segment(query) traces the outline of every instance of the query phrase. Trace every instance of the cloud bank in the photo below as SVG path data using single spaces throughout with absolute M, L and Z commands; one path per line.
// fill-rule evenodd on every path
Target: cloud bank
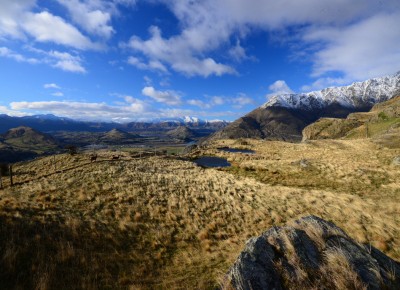
M 396 0 L 372 1 L 357 0 L 351 1 L 343 0 L 331 1 L 309 0 L 287 0 L 283 1 L 261 0 L 216 0 L 190 1 L 182 0 L 174 1 L 158 0 L 171 10 L 179 22 L 180 33 L 169 37 L 163 37 L 161 28 L 154 26 L 150 28 L 150 37 L 146 40 L 133 35 L 128 44 L 132 51 L 142 54 L 149 62 L 156 61 L 177 72 L 190 76 L 203 76 L 231 74 L 237 73 L 232 63 L 248 60 L 244 46 L 246 37 L 256 30 L 262 30 L 268 32 L 283 31 L 298 27 L 288 36 L 289 40 L 300 41 L 298 53 L 306 50 L 313 65 L 312 78 L 322 78 L 332 72 L 340 72 L 347 81 L 359 80 L 386 74 L 390 74 L 398 70 L 400 37 L 400 2 Z M 228 44 L 232 47 L 224 55 L 231 58 L 233 62 L 224 63 L 208 55 Z

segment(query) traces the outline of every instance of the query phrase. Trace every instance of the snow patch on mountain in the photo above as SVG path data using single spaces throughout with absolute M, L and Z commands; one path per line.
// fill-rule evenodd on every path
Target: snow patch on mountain
M 394 75 L 371 79 L 363 82 L 356 82 L 348 86 L 327 88 L 319 91 L 315 91 L 307 93 L 293 94 L 283 94 L 272 96 L 268 102 L 261 106 L 261 108 L 274 107 L 283 107 L 295 109 L 312 110 L 324 108 L 335 103 L 342 105 L 344 107 L 357 109 L 359 108 L 370 107 L 377 103 L 385 101 L 393 97 L 395 94 L 400 92 L 400 71 Z

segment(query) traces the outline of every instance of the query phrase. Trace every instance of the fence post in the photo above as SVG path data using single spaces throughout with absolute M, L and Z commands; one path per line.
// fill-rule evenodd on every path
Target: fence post
M 12 165 L 9 166 L 10 181 L 10 185 L 13 186 L 14 185 L 13 182 L 13 178 Z

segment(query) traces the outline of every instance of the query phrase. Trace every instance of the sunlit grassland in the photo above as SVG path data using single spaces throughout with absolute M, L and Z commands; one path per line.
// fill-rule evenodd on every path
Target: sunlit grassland
M 15 164 L 14 169 L 16 186 L 10 187 L 4 178 L 5 189 L 0 190 L 1 269 L 0 288 L 20 287 L 57 288 L 117 288 L 148 289 L 153 288 L 199 289 L 218 287 L 224 274 L 236 258 L 248 238 L 259 234 L 273 225 L 279 225 L 302 216 L 313 214 L 334 222 L 359 242 L 371 244 L 395 259 L 400 260 L 400 168 L 390 164 L 394 157 L 400 155 L 400 150 L 380 148 L 369 140 L 323 140 L 297 144 L 248 140 L 222 140 L 190 157 L 209 154 L 228 158 L 234 167 L 223 169 L 203 169 L 190 162 L 158 156 L 134 159 L 126 151 L 119 160 L 111 160 L 115 152 L 98 152 L 98 161 L 91 163 L 87 154 L 49 156 L 30 162 Z M 254 155 L 222 152 L 216 149 L 221 146 L 240 147 L 256 150 Z

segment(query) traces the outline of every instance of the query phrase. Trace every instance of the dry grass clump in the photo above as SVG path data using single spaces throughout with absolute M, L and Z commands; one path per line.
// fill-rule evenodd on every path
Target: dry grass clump
M 117 161 L 111 161 L 114 152 L 99 152 L 98 161 L 90 163 L 89 155 L 58 155 L 15 165 L 14 182 L 18 185 L 0 191 L 0 225 L 7 238 L 0 241 L 0 264 L 10 270 L 3 272 L 0 282 L 0 288 L 14 285 L 32 289 L 40 284 L 52 288 L 68 285 L 72 288 L 120 288 L 145 289 L 153 288 L 201 289 L 217 287 L 220 278 L 236 258 L 246 240 L 272 226 L 306 215 L 313 214 L 332 221 L 362 242 L 374 244 L 393 258 L 400 258 L 400 202 L 399 170 L 390 165 L 391 157 L 400 153 L 395 150 L 376 150 L 370 143 L 317 141 L 306 144 L 295 144 L 246 140 L 245 145 L 237 144 L 258 151 L 255 155 L 219 152 L 215 149 L 219 143 L 203 152 L 227 157 L 235 166 L 225 170 L 200 168 L 190 162 L 157 157 L 131 159 L 128 153 Z M 308 160 L 309 168 L 295 162 L 302 159 Z M 224 146 L 235 146 L 234 141 L 225 141 Z M 32 275 L 33 266 L 39 274 Z

